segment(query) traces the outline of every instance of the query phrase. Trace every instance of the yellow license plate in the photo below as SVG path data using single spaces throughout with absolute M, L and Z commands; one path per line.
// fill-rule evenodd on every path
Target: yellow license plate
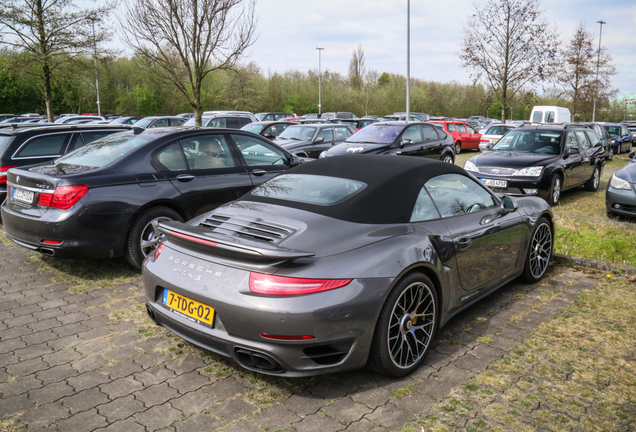
M 162 303 L 168 308 L 178 315 L 179 315 L 197 323 L 212 327 L 214 316 L 214 309 L 211 307 L 197 301 L 171 291 L 167 289 L 164 289 Z

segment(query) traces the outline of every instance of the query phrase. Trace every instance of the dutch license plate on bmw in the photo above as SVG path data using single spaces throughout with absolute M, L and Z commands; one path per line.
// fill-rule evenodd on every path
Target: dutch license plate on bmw
M 505 180 L 484 179 L 481 179 L 484 184 L 491 187 L 502 188 L 507 188 L 507 181 Z
M 32 204 L 34 199 L 34 192 L 29 191 L 15 188 L 16 189 L 13 189 L 12 199 L 14 202 L 18 202 L 23 203 Z
M 165 288 L 164 291 L 162 302 L 166 307 L 176 314 L 196 323 L 204 325 L 212 328 L 214 316 L 214 309 L 211 307 L 197 301 L 171 291 Z

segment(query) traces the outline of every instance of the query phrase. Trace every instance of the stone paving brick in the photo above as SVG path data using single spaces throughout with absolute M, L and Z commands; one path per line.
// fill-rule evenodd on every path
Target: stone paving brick
M 454 386 L 452 383 L 440 381 L 432 378 L 431 379 L 425 380 L 417 386 L 417 390 L 421 393 L 432 397 L 439 400 L 444 398 L 448 396 Z
M 24 376 L 32 374 L 36 372 L 44 370 L 49 368 L 49 365 L 40 358 L 34 358 L 36 359 L 31 359 L 7 366 L 7 372 L 8 372 L 15 376 Z
M 211 407 L 219 404 L 216 399 L 202 389 L 201 389 L 188 393 L 183 396 L 176 398 L 170 400 L 170 405 L 175 408 L 181 411 L 186 415 L 203 411 Z
M 29 398 L 34 401 L 39 405 L 50 402 L 53 402 L 62 398 L 73 395 L 75 393 L 72 387 L 65 382 L 60 382 L 47 385 L 39 389 L 33 390 L 29 392 Z
M 204 414 L 195 414 L 183 421 L 178 422 L 174 424 L 174 429 L 178 432 L 191 432 L 212 431 L 222 427 L 222 423 L 217 419 L 208 415 Z M 273 431 L 275 429 L 268 429 Z
M 300 421 L 302 418 L 291 411 L 279 406 L 272 406 L 251 417 L 250 420 L 255 424 L 266 430 L 271 431 L 283 430 L 293 423 Z
M 111 347 L 108 342 L 102 340 L 98 340 L 80 344 L 74 349 L 83 355 L 91 355 L 99 353 L 107 350 Z
M 168 384 L 173 388 L 179 391 L 179 393 L 183 394 L 191 392 L 204 386 L 210 384 L 210 379 L 206 377 L 195 371 L 193 372 L 187 373 L 180 375 L 176 378 L 167 380 Z
M 30 328 L 29 324 L 35 321 L 35 318 L 31 315 L 19 315 L 21 316 L 16 316 L 12 318 L 6 319 L 2 322 L 9 328 L 13 328 L 16 327 L 27 326 L 27 329 L 31 329 Z
M 111 381 L 109 377 L 99 371 L 89 371 L 91 372 L 86 372 L 73 377 L 71 377 L 66 380 L 69 385 L 77 392 L 99 386 L 99 385 L 107 383 Z
M 72 362 L 72 367 L 81 373 L 93 370 L 109 364 L 111 362 L 101 355 L 98 354 L 88 357 Z
M 346 428 L 346 432 L 385 432 L 386 429 L 373 424 L 366 419 L 362 419 L 361 421 L 353 423 Z
M 436 378 L 449 382 L 453 384 L 458 385 L 467 381 L 474 376 L 474 373 L 465 369 L 461 369 L 453 364 L 449 365 L 449 366 L 441 368 L 436 374 Z M 474 357 L 472 360 L 474 361 Z
M 111 332 L 103 328 L 92 328 L 92 329 L 78 333 L 77 336 L 85 342 L 92 341 L 106 337 L 111 335 Z
M 174 389 L 170 388 L 166 382 L 158 385 L 149 387 L 134 393 L 136 399 L 144 403 L 145 407 L 150 407 L 163 404 L 173 398 L 179 397 L 179 393 Z
M 233 378 L 225 378 L 227 379 L 220 380 L 208 386 L 204 387 L 205 391 L 213 396 L 218 400 L 224 400 L 243 392 L 248 388 L 243 384 L 238 382 Z
M 53 352 L 53 348 L 44 343 L 40 344 L 31 345 L 23 349 L 15 350 L 14 353 L 19 359 L 23 361 L 29 359 L 40 357 Z
M 167 367 L 175 372 L 175 373 L 180 374 L 191 372 L 201 367 L 207 366 L 203 360 L 191 357 L 192 356 L 183 356 L 178 358 L 173 361 L 166 364 Z
M 133 376 L 136 380 L 142 383 L 146 387 L 162 383 L 167 381 L 169 385 L 170 380 L 174 379 L 176 375 L 173 371 L 166 368 L 164 364 L 160 366 L 156 366 L 136 373 Z M 173 386 L 175 390 L 177 388 Z
M 108 425 L 104 417 L 98 414 L 94 408 L 92 410 L 79 413 L 67 419 L 58 421 L 58 428 L 63 432 L 85 432 L 94 431 L 95 429 L 102 428 Z
M 145 432 L 146 430 L 143 426 L 138 423 L 133 419 L 126 419 L 111 424 L 105 428 L 98 429 L 95 431 L 104 432 Z M 201 429 L 202 432 L 206 429 Z
M 113 379 L 115 379 L 126 376 L 131 375 L 142 370 L 140 365 L 136 364 L 131 360 L 127 360 L 113 365 L 110 365 L 103 368 L 103 371 L 109 375 Z
M 99 414 L 107 418 L 108 422 L 116 422 L 114 421 L 125 419 L 135 414 L 146 411 L 147 409 L 142 402 L 135 399 L 133 395 L 128 395 L 128 396 L 115 399 L 115 400 L 96 407 Z
M 222 430 L 224 432 L 261 432 L 264 430 L 253 423 L 248 419 L 233 424 L 227 428 Z
M 367 387 L 369 388 L 359 389 L 349 395 L 354 401 L 362 403 L 368 406 L 373 409 L 377 408 L 377 407 L 385 404 L 394 396 L 391 392 L 383 388 L 377 387 Z
M 27 395 L 23 395 L 15 396 L 7 398 L 3 398 L 0 402 L 0 418 L 7 416 L 9 416 L 22 411 L 28 410 L 34 407 L 34 402 L 29 399 Z
M 283 402 L 283 406 L 302 417 L 318 412 L 322 408 L 327 405 L 327 401 L 320 397 L 315 396 L 307 390 L 293 395 Z
M 321 412 L 309 415 L 300 421 L 292 425 L 297 432 L 326 432 L 343 430 L 345 427 L 336 420 L 329 417 Z
M 361 403 L 355 402 L 350 397 L 345 397 L 337 400 L 331 404 L 323 408 L 323 412 L 328 415 L 328 416 L 337 420 L 342 424 L 346 424 L 361 420 L 365 414 L 368 414 L 374 410 Z
M 239 398 L 224 401 L 224 402 L 219 405 L 214 406 L 209 409 L 210 414 L 221 419 L 225 423 L 232 423 L 248 415 L 249 414 L 257 412 L 258 409 L 254 406 L 245 402 Z
M 71 415 L 68 409 L 62 406 L 61 402 L 41 405 L 23 414 L 20 419 L 22 422 L 27 424 L 30 430 L 46 426 L 56 421 L 67 418 Z
M 106 351 L 102 354 L 106 357 L 115 362 L 118 362 L 133 358 L 142 352 L 136 348 L 132 346 L 122 346 L 117 348 Z
M 365 416 L 365 418 L 376 424 L 383 426 L 391 430 L 395 430 L 404 426 L 409 422 L 416 420 L 415 416 L 409 412 L 401 409 L 390 403 L 380 407 L 373 412 Z
M 343 397 L 354 390 L 354 387 L 349 383 L 344 382 L 330 379 L 325 379 L 327 380 L 322 380 L 318 383 L 308 388 L 311 393 L 317 396 L 322 397 L 326 399 L 334 399 Z
M 96 406 L 109 402 L 108 396 L 97 388 L 91 388 L 74 394 L 73 396 L 67 397 L 63 400 L 63 405 L 68 408 L 74 414 L 81 411 L 85 411 Z
M 36 378 L 34 374 L 26 376 L 18 377 L 9 382 L 4 383 L 0 383 L 0 393 L 2 396 L 2 400 L 12 396 L 19 395 L 28 391 L 40 388 L 43 386 L 42 382 Z
M 143 388 L 142 384 L 131 377 L 126 377 L 112 381 L 100 386 L 100 389 L 109 396 L 110 399 L 113 399 L 128 395 Z
M 12 353 L 14 350 L 22 348 L 27 347 L 27 343 L 25 341 L 18 339 L 4 340 L 0 341 L 0 353 Z
M 144 426 L 150 431 L 155 431 L 167 426 L 175 421 L 183 418 L 181 412 L 171 407 L 168 404 L 155 406 L 145 412 L 139 413 L 134 415 L 134 419 L 139 423 Z
M 43 354 L 42 358 L 45 362 L 51 366 L 55 366 L 64 364 L 69 363 L 75 360 L 77 360 L 82 356 L 74 349 L 66 349 L 68 350 L 63 350 L 44 355 Z
M 137 343 L 136 346 L 142 350 L 142 351 L 147 352 L 152 351 L 156 349 L 169 346 L 169 342 L 164 339 L 160 337 L 152 337 L 154 338 L 149 338 Z
M 38 372 L 35 376 L 45 385 L 51 383 L 60 381 L 78 375 L 78 371 L 68 364 L 65 364 L 52 367 L 44 371 Z
M 165 363 L 172 358 L 168 355 L 163 353 L 157 352 L 151 352 L 138 356 L 132 360 L 143 367 L 143 369 L 149 368 L 155 366 Z M 139 343 L 135 345 L 139 348 Z
M 0 365 L 6 366 L 18 363 L 20 362 L 20 358 L 10 351 L 9 353 L 6 353 L 0 354 Z
M 30 328 L 23 324 L 22 326 L 10 328 L 3 331 L 3 340 L 8 340 L 31 334 L 33 332 Z
M 76 335 L 70 335 L 72 336 L 60 337 L 56 338 L 58 339 L 53 339 L 47 342 L 48 344 L 56 350 L 71 348 L 84 342 Z

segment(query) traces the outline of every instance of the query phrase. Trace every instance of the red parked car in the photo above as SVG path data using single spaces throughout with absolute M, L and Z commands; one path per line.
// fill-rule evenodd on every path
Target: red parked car
M 481 136 L 470 124 L 462 121 L 431 121 L 429 122 L 437 125 L 445 130 L 453 137 L 455 144 L 455 153 L 459 154 L 462 149 L 479 149 L 479 145 Z

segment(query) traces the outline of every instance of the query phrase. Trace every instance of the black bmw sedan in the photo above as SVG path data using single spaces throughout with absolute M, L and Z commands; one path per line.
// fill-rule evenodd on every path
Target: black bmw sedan
M 453 137 L 440 128 L 428 123 L 418 122 L 391 121 L 370 124 L 342 143 L 327 150 L 319 157 L 325 157 L 348 154 L 383 154 L 417 156 L 441 160 L 448 163 L 454 163 L 454 142 Z
M 500 193 L 517 196 L 537 196 L 544 197 L 550 205 L 555 205 L 559 202 L 562 191 L 583 185 L 591 192 L 599 188 L 601 174 L 605 163 L 604 150 L 596 133 L 589 128 L 577 125 L 554 126 L 548 125 L 520 127 L 510 131 L 499 140 L 490 150 L 473 157 L 465 162 L 464 168 L 472 173 L 493 190 Z
M 154 250 L 160 236 L 157 226 L 160 221 L 186 220 L 239 197 L 257 185 L 299 163 L 297 158 L 258 135 L 233 129 L 173 128 L 135 129 L 101 138 L 49 163 L 8 170 L 8 196 L 1 209 L 6 237 L 25 247 L 51 256 L 78 258 L 107 258 L 125 256 L 132 265 L 140 267 L 144 258 Z
M 500 198 L 459 166 L 421 158 L 402 158 L 379 155 L 351 155 L 322 159 L 296 167 L 254 189 L 241 198 L 185 223 L 161 223 L 158 228 L 166 235 L 154 254 L 148 257 L 142 269 L 148 313 L 155 322 L 196 345 L 238 362 L 243 367 L 257 372 L 290 376 L 306 376 L 358 368 L 368 363 L 375 371 L 392 376 L 405 376 L 420 366 L 437 332 L 453 315 L 519 276 L 532 284 L 544 276 L 553 251 L 553 214 L 543 198 Z

